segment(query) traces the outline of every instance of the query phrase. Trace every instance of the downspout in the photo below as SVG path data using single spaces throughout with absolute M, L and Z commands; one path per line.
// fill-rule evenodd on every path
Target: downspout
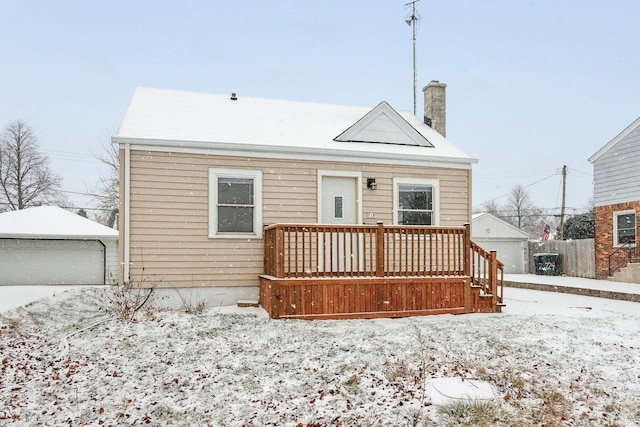
M 129 279 L 130 271 L 130 143 L 125 143 L 124 180 L 124 225 L 123 236 L 124 240 L 123 269 L 123 280 L 124 284 L 129 284 L 130 278 Z
M 106 246 L 102 241 L 98 239 L 97 242 L 101 244 L 103 248 L 103 285 L 106 285 L 107 279 L 107 262 L 106 257 L 107 259 L 107 253 L 106 255 L 107 250 Z

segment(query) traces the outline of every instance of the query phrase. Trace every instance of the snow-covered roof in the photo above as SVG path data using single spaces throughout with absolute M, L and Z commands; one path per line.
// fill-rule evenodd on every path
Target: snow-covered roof
M 485 237 L 490 238 L 527 239 L 533 238 L 530 234 L 487 212 L 477 213 L 472 215 L 472 237 L 477 238 L 481 238 Z M 486 228 L 491 225 L 493 226 L 488 229 Z M 482 227 L 486 227 L 483 229 L 478 229 Z
M 407 110 L 396 112 L 392 107 L 379 109 L 257 98 L 238 95 L 236 101 L 225 95 L 146 88 L 137 88 L 114 142 L 173 147 L 211 149 L 224 149 L 258 153 L 262 152 L 335 155 L 363 159 L 371 158 L 444 162 L 468 166 L 476 161 Z M 380 141 L 335 140 L 340 135 L 374 110 L 380 114 L 367 130 L 359 133 L 369 137 L 382 136 Z M 410 127 L 431 144 L 406 144 L 406 140 L 416 140 Z M 390 144 L 388 138 L 395 133 L 410 136 Z
M 41 206 L 15 211 L 0 213 L 0 238 L 23 238 L 46 239 L 117 239 L 118 231 L 58 207 L 48 206 Z
M 593 164 L 596 161 L 628 135 L 640 126 L 640 117 L 639 117 L 615 137 L 606 144 L 599 150 L 588 159 L 589 162 Z

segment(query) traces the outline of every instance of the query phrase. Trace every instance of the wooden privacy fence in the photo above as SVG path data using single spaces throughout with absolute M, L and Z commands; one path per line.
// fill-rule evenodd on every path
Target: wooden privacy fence
M 503 266 L 497 259 L 495 252 L 487 252 L 470 241 L 470 227 L 387 226 L 379 223 L 371 225 L 274 224 L 264 229 L 265 254 L 264 261 L 264 274 L 261 278 L 261 303 L 273 317 L 298 317 L 303 318 L 334 317 L 371 317 L 482 311 L 498 311 L 502 300 Z
M 595 248 L 594 239 L 579 239 L 577 240 L 566 240 L 532 241 L 529 242 L 529 273 L 535 273 L 535 268 L 534 255 L 541 253 L 556 253 L 561 255 L 561 274 L 572 277 L 596 278 L 595 263 Z

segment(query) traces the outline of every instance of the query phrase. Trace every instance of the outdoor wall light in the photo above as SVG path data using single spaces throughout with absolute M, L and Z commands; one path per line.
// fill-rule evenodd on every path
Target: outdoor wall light
M 377 178 L 367 178 L 367 188 L 371 189 L 369 190 L 374 190 L 377 188 L 376 179 Z

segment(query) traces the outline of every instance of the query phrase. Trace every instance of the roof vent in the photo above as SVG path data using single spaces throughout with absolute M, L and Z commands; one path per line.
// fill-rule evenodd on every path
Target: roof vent
M 236 99 L 237 101 L 237 96 L 235 92 L 234 92 L 231 94 L 231 98 L 230 99 L 235 101 Z

